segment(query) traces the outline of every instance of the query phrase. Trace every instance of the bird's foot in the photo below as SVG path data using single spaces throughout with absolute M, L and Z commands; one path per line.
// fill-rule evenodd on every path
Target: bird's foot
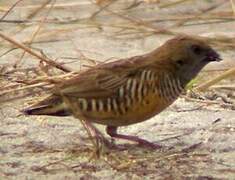
M 150 142 L 144 139 L 138 138 L 140 137 L 130 136 L 129 139 L 130 140 L 134 141 L 134 142 L 138 142 L 139 145 L 144 147 L 148 147 L 154 149 L 160 149 L 164 147 L 160 145 L 155 143 Z M 135 138 L 132 140 L 133 137 Z
M 136 136 L 134 136 L 119 134 L 117 132 L 117 127 L 108 126 L 106 130 L 109 135 L 114 138 L 122 139 L 132 141 L 137 143 L 141 146 L 147 147 L 155 149 L 159 149 L 163 147 L 162 146 L 148 141 L 144 139 L 142 139 Z
M 161 145 L 147 141 L 147 140 L 140 138 L 136 136 L 125 135 L 117 134 L 116 138 L 124 139 L 127 140 L 138 143 L 138 145 L 142 146 L 143 147 L 147 147 L 153 149 L 161 149 L 162 147 Z

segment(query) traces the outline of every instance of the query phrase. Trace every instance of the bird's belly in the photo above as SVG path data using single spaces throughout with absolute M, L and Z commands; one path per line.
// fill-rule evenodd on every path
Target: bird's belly
M 159 113 L 167 107 L 172 103 L 173 103 L 175 99 L 167 100 L 165 98 L 157 96 L 153 94 L 144 97 L 141 101 L 137 101 L 132 104 L 124 113 L 119 113 L 103 111 L 86 113 L 83 114 L 86 119 L 92 122 L 112 126 L 124 126 L 141 122 L 146 120 L 150 118 Z M 120 102 L 119 106 L 122 106 L 122 103 Z

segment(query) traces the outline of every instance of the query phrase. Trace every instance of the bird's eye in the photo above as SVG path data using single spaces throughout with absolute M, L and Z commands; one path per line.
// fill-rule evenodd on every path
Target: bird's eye
M 184 65 L 184 61 L 182 60 L 177 60 L 176 63 L 180 66 Z
M 199 54 L 197 55 L 201 54 L 202 50 L 200 46 L 196 45 L 192 45 L 192 47 L 191 47 L 193 52 L 196 54 Z

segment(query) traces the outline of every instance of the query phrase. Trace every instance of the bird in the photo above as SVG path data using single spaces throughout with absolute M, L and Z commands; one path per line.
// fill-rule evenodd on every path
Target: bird
M 155 147 L 162 147 L 159 145 L 148 141 L 137 136 L 121 134 L 117 131 L 119 127 L 139 123 L 148 120 L 161 112 L 173 103 L 185 89 L 186 85 L 197 76 L 204 66 L 211 62 L 217 62 L 222 60 L 219 54 L 202 38 L 188 35 L 179 35 L 167 41 L 159 47 L 145 54 L 127 58 L 120 59 L 112 62 L 102 63 L 81 72 L 73 78 L 66 80 L 57 85 L 55 89 L 49 96 L 33 105 L 22 110 L 25 115 L 69 116 L 75 113 L 77 118 L 82 118 L 91 124 L 96 123 L 101 124 L 106 126 L 106 133 L 113 138 L 128 140 L 133 141 L 141 145 Z M 77 109 L 73 110 L 70 105 L 66 103 L 65 99 L 69 100 Z

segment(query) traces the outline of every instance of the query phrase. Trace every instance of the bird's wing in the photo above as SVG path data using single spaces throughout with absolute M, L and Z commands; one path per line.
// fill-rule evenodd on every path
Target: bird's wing
M 91 69 L 80 74 L 76 77 L 72 79 L 65 82 L 60 88 L 60 93 L 68 97 L 77 97 L 90 98 L 94 97 L 98 98 L 106 97 L 115 93 L 118 88 L 122 85 L 126 83 L 128 79 L 136 76 L 140 70 L 146 67 L 146 63 L 140 59 L 143 59 L 143 56 L 137 56 L 132 58 L 104 64 L 98 66 Z

